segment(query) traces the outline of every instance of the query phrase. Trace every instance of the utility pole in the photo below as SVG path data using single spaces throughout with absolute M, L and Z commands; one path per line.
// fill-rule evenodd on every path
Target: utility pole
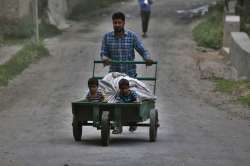
M 34 25 L 35 40 L 36 44 L 40 43 L 39 42 L 39 25 L 38 10 L 38 0 L 33 0 L 33 15 L 34 21 L 35 27 Z

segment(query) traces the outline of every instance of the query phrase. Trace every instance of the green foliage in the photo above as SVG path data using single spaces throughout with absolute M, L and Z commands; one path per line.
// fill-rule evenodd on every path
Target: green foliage
M 222 92 L 232 93 L 237 87 L 238 83 L 236 81 L 228 80 L 221 79 L 217 79 L 215 80 L 216 84 L 216 89 Z
M 42 43 L 38 44 L 28 43 L 14 56 L 10 59 L 7 63 L 0 65 L 0 86 L 5 86 L 8 84 L 9 80 L 13 79 L 15 76 L 19 74 L 33 62 L 34 62 L 44 56 L 50 55 L 49 54 L 49 53 Z
M 200 46 L 216 49 L 218 49 L 222 47 L 223 31 L 223 16 L 224 6 L 222 3 L 218 3 L 218 4 L 210 8 L 207 17 L 199 24 L 193 29 L 193 36 L 195 40 L 198 44 Z
M 238 101 L 245 105 L 250 106 L 250 95 L 248 96 L 242 96 L 238 98 Z
M 247 104 L 246 105 L 250 106 L 250 82 L 248 81 L 237 81 L 221 79 L 214 79 L 213 81 L 215 82 L 216 86 L 216 90 L 226 93 L 233 94 L 231 95 L 237 94 L 235 99 L 243 104 Z

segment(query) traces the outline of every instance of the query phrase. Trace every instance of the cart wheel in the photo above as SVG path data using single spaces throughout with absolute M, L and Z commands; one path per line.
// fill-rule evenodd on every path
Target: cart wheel
M 149 134 L 149 138 L 150 142 L 155 142 L 157 137 L 158 120 L 158 113 L 156 109 L 152 109 L 150 112 L 150 123 Z
M 81 141 L 82 133 L 82 126 L 79 124 L 75 124 L 77 125 L 73 125 L 73 134 L 75 141 Z
M 102 144 L 103 146 L 107 146 L 109 145 L 110 137 L 110 125 L 109 116 L 109 112 L 107 111 L 103 111 L 102 115 L 101 126 L 101 136 Z

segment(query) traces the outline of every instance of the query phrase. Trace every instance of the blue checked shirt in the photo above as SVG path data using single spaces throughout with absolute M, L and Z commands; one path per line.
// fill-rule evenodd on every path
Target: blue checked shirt
M 125 33 L 123 37 L 119 37 L 115 36 L 114 32 L 110 32 L 106 34 L 103 38 L 102 44 L 101 53 L 100 55 L 102 59 L 108 59 L 116 61 L 134 61 L 135 57 L 135 53 L 134 50 L 136 50 L 143 58 L 145 60 L 150 58 L 149 52 L 145 49 L 143 43 L 142 43 L 134 32 L 125 29 Z M 110 72 L 117 72 L 124 73 L 131 77 L 136 77 L 136 65 L 134 64 L 111 64 L 110 67 Z

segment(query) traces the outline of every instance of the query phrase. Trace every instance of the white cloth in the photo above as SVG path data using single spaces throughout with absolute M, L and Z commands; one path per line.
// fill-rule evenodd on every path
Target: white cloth
M 152 92 L 148 89 L 144 83 L 134 78 L 132 78 L 124 74 L 116 72 L 112 72 L 112 73 L 107 74 L 103 79 L 99 81 L 99 87 L 100 89 L 103 93 L 104 94 L 107 101 L 107 102 L 111 103 L 115 103 L 117 102 L 115 98 L 116 95 L 119 91 L 119 81 L 122 79 L 126 79 L 128 80 L 130 85 L 130 89 L 135 91 L 137 93 L 139 102 L 140 101 L 147 100 L 156 100 L 156 96 L 154 96 Z

